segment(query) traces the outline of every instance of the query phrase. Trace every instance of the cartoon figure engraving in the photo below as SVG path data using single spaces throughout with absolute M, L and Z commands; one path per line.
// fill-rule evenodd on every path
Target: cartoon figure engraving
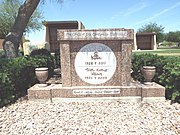
M 91 56 L 91 59 L 94 60 L 102 59 L 103 58 L 99 57 L 98 52 L 96 50 L 94 53 L 94 56 Z

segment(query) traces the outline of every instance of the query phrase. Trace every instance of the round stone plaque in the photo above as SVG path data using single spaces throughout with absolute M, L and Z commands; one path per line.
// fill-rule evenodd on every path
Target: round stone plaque
M 75 68 L 76 72 L 81 79 L 86 82 L 90 84 L 100 84 L 104 83 L 110 79 L 113 75 L 116 69 L 116 58 L 114 53 L 107 45 L 99 43 L 91 43 L 82 47 L 77 54 L 75 58 Z

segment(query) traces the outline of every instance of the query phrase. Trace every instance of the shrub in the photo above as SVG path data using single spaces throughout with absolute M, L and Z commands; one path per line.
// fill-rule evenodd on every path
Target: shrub
M 1 48 L 0 50 L 0 58 L 5 58 L 5 55 L 3 50 Z
M 47 57 L 37 56 L 33 57 L 22 57 L 11 59 L 0 59 L 0 102 L 0 107 L 1 107 L 14 101 L 20 97 L 25 95 L 27 94 L 27 90 L 28 88 L 38 82 L 35 76 L 35 72 L 34 71 L 36 67 L 40 67 L 47 66 L 48 62 L 47 64 L 48 59 Z
M 45 56 L 49 57 L 50 56 L 50 52 L 46 49 L 37 49 L 33 50 L 30 54 L 30 56 Z
M 166 99 L 170 99 L 175 100 L 177 96 L 180 96 L 180 57 L 158 56 L 159 55 L 147 54 L 133 54 L 132 59 L 132 67 L 133 71 L 132 75 L 133 79 L 143 82 L 144 80 L 141 70 L 142 66 L 149 66 L 147 65 L 155 66 L 156 68 L 156 72 L 155 76 L 153 80 L 154 81 L 162 85 L 166 88 Z
M 48 67 L 49 75 L 50 78 L 53 74 L 54 68 L 54 58 L 53 57 L 47 49 L 36 49 L 38 50 L 33 50 L 30 54 L 31 57 L 39 56 L 44 57 L 48 58 L 47 59 L 47 63 L 46 67 Z
M 176 96 L 178 96 L 180 93 L 180 57 L 167 57 L 166 61 L 165 59 L 166 64 L 163 68 L 163 72 L 158 78 L 160 83 L 165 86 L 167 91 L 166 93 L 166 97 L 169 99 L 175 100 Z
M 54 57 L 55 61 L 55 65 L 56 67 L 60 67 L 61 63 L 60 65 L 60 50 L 59 50 L 55 52 L 55 59 Z
M 157 82 L 157 77 L 158 77 L 160 73 L 161 75 L 163 71 L 163 67 L 165 64 L 165 57 L 151 54 L 147 54 L 148 53 L 144 54 L 133 54 L 132 57 L 132 71 L 133 69 L 132 77 L 136 80 L 141 81 L 139 82 L 143 82 L 144 80 L 141 70 L 143 66 L 155 66 L 156 68 L 156 73 L 153 81 L 155 81 L 156 80 Z

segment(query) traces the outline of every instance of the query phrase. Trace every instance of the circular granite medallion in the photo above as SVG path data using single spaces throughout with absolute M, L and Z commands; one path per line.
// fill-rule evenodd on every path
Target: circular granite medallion
M 90 84 L 101 84 L 107 82 L 113 75 L 116 69 L 116 58 L 114 53 L 107 45 L 99 43 L 91 43 L 82 47 L 77 54 L 75 58 L 75 68 L 76 72 L 81 79 L 86 82 Z

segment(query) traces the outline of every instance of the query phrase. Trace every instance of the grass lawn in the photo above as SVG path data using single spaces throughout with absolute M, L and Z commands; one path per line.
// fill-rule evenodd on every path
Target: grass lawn
M 141 50 L 133 51 L 133 53 L 138 53 L 139 54 L 144 53 L 148 53 L 160 55 L 165 56 L 180 56 L 180 48 L 167 48 L 165 49 L 150 50 Z

